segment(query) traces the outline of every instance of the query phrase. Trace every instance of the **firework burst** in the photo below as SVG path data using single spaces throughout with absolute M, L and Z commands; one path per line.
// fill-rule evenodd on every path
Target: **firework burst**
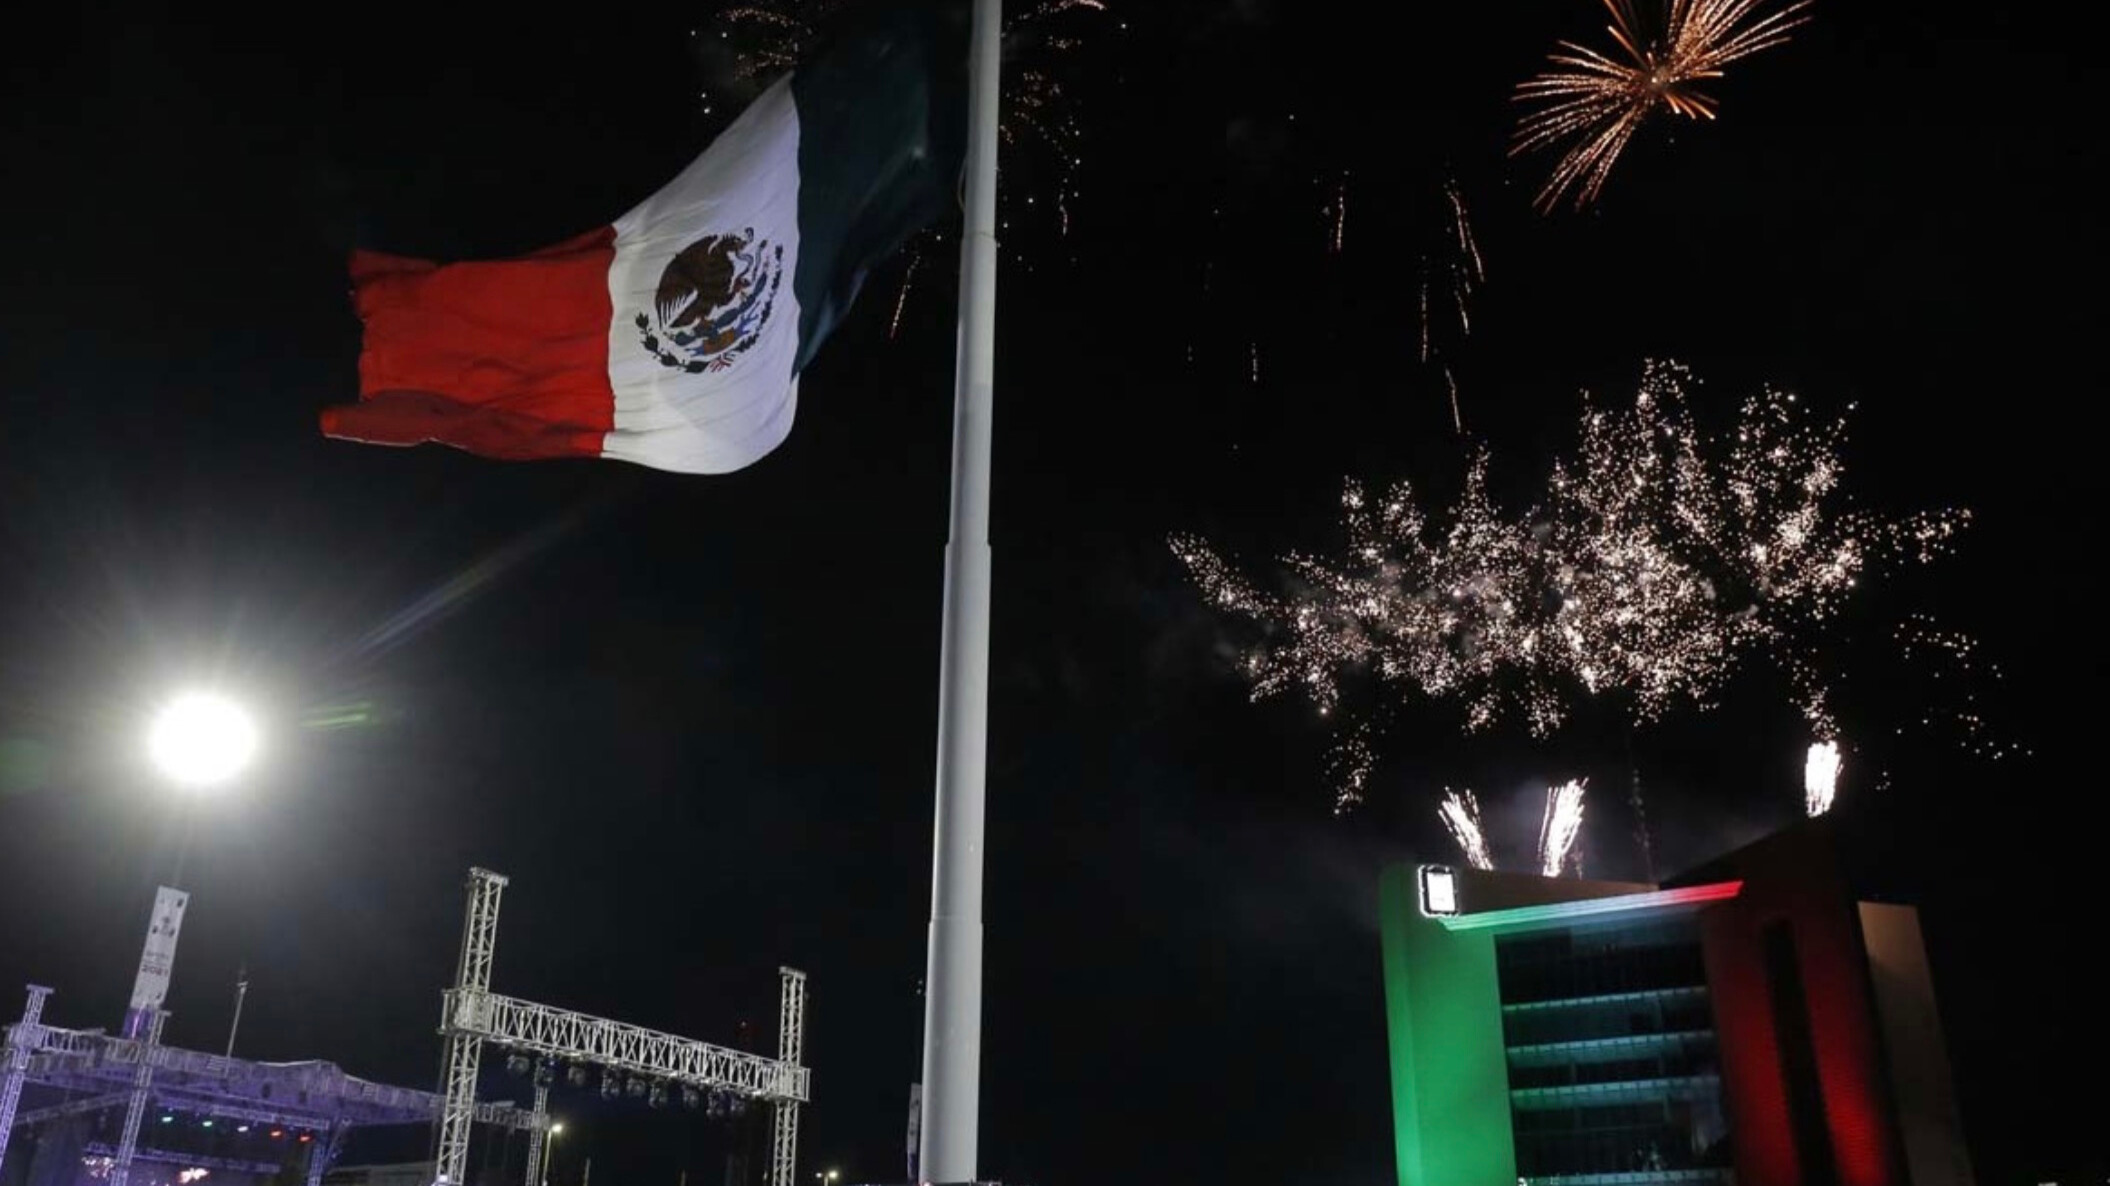
M 1583 821 L 1586 780 L 1572 780 L 1558 786 L 1548 788 L 1539 842 L 1540 870 L 1544 877 L 1559 877 L 1567 867 Z
M 1439 817 L 1459 847 L 1468 864 L 1478 870 L 1492 870 L 1495 866 L 1485 835 L 1477 800 L 1470 790 L 1462 792 L 1448 790 L 1438 810 Z
M 1537 198 L 1538 208 L 1547 212 L 1572 191 L 1577 208 L 1597 198 L 1619 156 L 1640 127 L 1661 111 L 1692 119 L 1714 119 L 1717 102 L 1697 89 L 1702 82 L 1721 77 L 1729 64 L 1785 42 L 1792 31 L 1806 21 L 1810 0 L 1796 0 L 1768 12 L 1769 0 L 1664 0 L 1659 27 L 1645 26 L 1638 0 L 1603 0 L 1613 19 L 1607 30 L 1619 49 L 1612 54 L 1563 40 L 1549 57 L 1549 69 L 1518 86 L 1514 97 L 1531 108 L 1520 119 L 1512 141 L 1511 155 L 1556 146 L 1562 154 Z
M 1836 742 L 1828 740 L 1812 744 L 1807 751 L 1804 780 L 1806 816 L 1814 818 L 1829 812 L 1835 800 L 1837 780 L 1841 767 L 1841 756 Z
M 1459 500 L 1438 522 L 1405 483 L 1376 498 L 1351 482 L 1343 495 L 1347 548 L 1336 557 L 1294 552 L 1283 558 L 1290 582 L 1283 593 L 1262 588 L 1202 540 L 1176 536 L 1171 545 L 1213 607 L 1257 624 L 1262 635 L 1240 664 L 1256 699 L 1295 690 L 1331 716 L 1344 704 L 1344 683 L 1367 682 L 1388 693 L 1378 707 L 1424 698 L 1457 702 L 1471 731 L 1513 714 L 1540 737 L 1558 728 L 1579 700 L 1619 695 L 1634 720 L 1649 721 L 1678 706 L 1706 709 L 1729 676 L 1751 655 L 1769 656 L 1789 674 L 1800 707 L 1822 737 L 1834 734 L 1814 645 L 1865 577 L 1942 555 L 1969 517 L 1960 511 L 1888 519 L 1844 505 L 1843 420 L 1812 422 L 1793 395 L 1768 390 L 1745 401 L 1731 431 L 1713 436 L 1698 429 L 1686 403 L 1687 372 L 1672 364 L 1650 364 L 1630 409 L 1584 408 L 1576 455 L 1556 465 L 1541 503 L 1518 516 L 1504 515 L 1487 491 L 1487 456 L 1473 459 Z

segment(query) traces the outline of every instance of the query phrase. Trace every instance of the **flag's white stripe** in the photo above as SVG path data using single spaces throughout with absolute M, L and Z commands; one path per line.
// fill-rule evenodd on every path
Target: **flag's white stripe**
M 790 431 L 796 404 L 795 362 L 800 311 L 794 287 L 799 253 L 799 117 L 787 77 L 769 88 L 705 152 L 668 185 L 615 222 L 614 256 L 609 273 L 612 319 L 609 343 L 609 379 L 615 396 L 614 429 L 604 437 L 603 456 L 684 472 L 722 472 L 748 466 L 782 442 Z M 740 235 L 752 229 L 758 241 L 783 250 L 774 279 L 773 305 L 753 344 L 722 369 L 694 375 L 664 364 L 641 344 L 636 315 L 655 313 L 658 287 L 668 262 L 705 235 Z

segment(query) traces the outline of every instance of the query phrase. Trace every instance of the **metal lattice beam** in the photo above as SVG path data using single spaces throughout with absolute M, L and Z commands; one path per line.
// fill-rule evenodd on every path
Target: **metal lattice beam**
M 772 1059 L 637 1026 L 490 992 L 500 895 L 508 879 L 484 869 L 472 869 L 456 984 L 443 994 L 441 1032 L 447 1041 L 440 1129 L 435 1145 L 434 1186 L 464 1186 L 477 1080 L 484 1044 L 671 1085 L 732 1094 L 777 1105 L 771 1186 L 791 1186 L 795 1161 L 798 1105 L 808 1099 L 809 1073 L 801 1064 L 806 976 L 784 968 L 779 1059 Z M 529 1186 L 537 1186 L 546 1127 L 546 1089 L 538 1084 L 535 1110 L 530 1115 Z
M 539 1082 L 535 1088 L 533 1115 L 538 1123 L 529 1131 L 524 1180 L 525 1186 L 539 1186 L 542 1180 L 541 1165 L 544 1156 L 545 1128 L 547 1121 L 549 1088 Z
M 45 986 L 31 985 L 27 987 L 27 998 L 21 1022 L 7 1029 L 4 1045 L 0 1045 L 0 1165 L 4 1165 L 9 1138 L 33 1050 L 41 1044 L 42 1033 L 41 1018 L 45 1003 L 53 990 Z
M 281 1171 L 279 1163 L 210 1156 L 187 1151 L 178 1151 L 139 1147 L 133 1153 L 134 1162 L 171 1164 L 259 1176 L 267 1179 Z M 91 1141 L 80 1146 L 83 1156 L 115 1157 L 116 1149 L 106 1143 Z
M 349 1125 L 340 1122 L 332 1126 L 325 1140 L 311 1143 L 305 1182 L 307 1186 L 321 1186 L 322 1178 L 341 1153 L 344 1140 L 349 1130 Z
M 17 1044 L 25 1059 L 25 1082 L 68 1091 L 125 1100 L 143 1060 L 153 1068 L 151 1100 L 161 1105 L 236 1120 L 324 1129 L 341 1120 L 355 1126 L 430 1123 L 440 1115 L 441 1098 L 433 1093 L 362 1080 L 327 1062 L 259 1063 L 101 1034 L 40 1024 L 34 1037 Z M 523 1130 L 535 1124 L 531 1113 L 506 1101 L 476 1104 L 475 1121 Z M 74 1101 L 18 1118 L 18 1124 L 48 1120 L 57 1109 L 95 1110 L 92 1101 Z
M 454 989 L 450 992 L 442 1031 L 448 1037 L 440 1122 L 434 1157 L 436 1186 L 459 1186 L 465 1179 L 476 1102 L 475 1095 L 483 1039 L 454 1025 L 455 998 L 467 994 L 471 999 L 487 992 L 491 979 L 500 902 L 508 879 L 487 869 L 472 868 L 467 886 L 468 898 Z
M 79 1116 L 105 1111 L 125 1103 L 130 1093 L 114 1093 L 69 1101 L 18 1114 L 15 1119 L 15 1126 L 26 1131 L 44 1124 Z
M 800 1100 L 804 1099 L 804 1070 L 800 1065 L 803 1052 L 803 1028 L 806 993 L 806 977 L 802 971 L 784 967 L 780 969 L 781 983 L 780 1008 L 780 1065 L 789 1068 L 801 1082 L 799 1094 L 776 1099 L 773 1120 L 771 1186 L 794 1186 Z
M 496 994 L 453 991 L 446 995 L 447 1034 L 576 1063 L 587 1063 L 676 1084 L 730 1091 L 752 1098 L 806 1100 L 809 1076 L 804 1067 L 646 1028 Z
M 139 1047 L 131 1092 L 120 1141 L 108 1179 L 109 1186 L 126 1186 L 151 1085 L 155 1060 L 151 1057 L 152 1049 L 158 1046 L 169 1013 L 158 1009 L 149 1021 L 144 1043 L 127 1043 Z

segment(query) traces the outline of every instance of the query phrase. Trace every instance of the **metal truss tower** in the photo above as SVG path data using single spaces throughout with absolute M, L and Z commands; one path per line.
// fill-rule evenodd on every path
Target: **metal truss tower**
M 138 1135 L 148 1100 L 156 1056 L 169 1012 L 157 1009 L 148 1022 L 142 1041 L 134 1044 L 137 1060 L 129 1102 L 114 1163 L 108 1176 L 109 1186 L 126 1186 L 130 1170 L 137 1148 Z
M 472 1028 L 455 1026 L 451 1007 L 444 1030 L 448 1038 L 442 1091 L 443 1103 L 435 1156 L 436 1186 L 458 1186 L 465 1181 L 468 1149 L 473 1124 L 483 1036 Z M 500 901 L 508 879 L 483 868 L 472 868 L 467 888 L 468 900 L 455 986 L 449 997 L 449 1005 L 473 1006 L 489 991 Z
M 803 1048 L 803 1027 L 806 992 L 806 978 L 803 971 L 780 966 L 781 986 L 780 1009 L 780 1064 L 796 1067 L 801 1064 Z M 776 1100 L 773 1120 L 771 1186 L 794 1186 L 799 1111 L 799 1098 L 789 1097 Z
M 32 1051 L 41 1044 L 41 1017 L 45 1003 L 53 989 L 32 984 L 27 991 L 27 1001 L 22 1021 L 7 1030 L 4 1044 L 0 1044 L 0 1166 L 4 1166 L 6 1152 Z
M 526 1186 L 541 1186 L 545 1179 L 542 1170 L 548 1119 L 548 1085 L 538 1082 L 535 1088 L 533 1109 L 536 1125 L 529 1131 L 524 1180 Z
M 499 903 L 507 878 L 481 868 L 471 870 L 462 946 L 455 985 L 444 994 L 441 1031 L 448 1043 L 442 1094 L 441 1129 L 435 1151 L 434 1186 L 464 1186 L 472 1124 L 478 1118 L 475 1091 L 483 1046 L 601 1069 L 604 1074 L 694 1091 L 708 1091 L 776 1105 L 771 1186 L 794 1186 L 798 1106 L 809 1098 L 809 1072 L 802 1065 L 805 974 L 782 968 L 780 1058 L 774 1059 L 490 992 Z M 530 1184 L 539 1172 L 542 1136 L 548 1123 L 545 1089 L 538 1084 L 530 1161 Z

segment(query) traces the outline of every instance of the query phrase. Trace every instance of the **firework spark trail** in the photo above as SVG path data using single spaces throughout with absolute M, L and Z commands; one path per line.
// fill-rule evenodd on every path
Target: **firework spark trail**
M 1425 363 L 1429 361 L 1431 348 L 1431 338 L 1429 324 L 1429 283 L 1425 274 L 1420 285 L 1420 324 L 1421 328 L 1420 343 L 1420 360 Z
M 919 245 L 912 248 L 909 262 L 904 272 L 890 320 L 888 337 L 891 341 L 897 336 L 918 269 L 923 260 L 923 253 Z
M 1451 289 L 1462 336 L 1471 335 L 1470 301 L 1475 289 L 1485 278 L 1484 262 L 1480 254 L 1463 197 L 1455 179 L 1448 179 L 1445 184 L 1450 236 L 1455 245 L 1455 253 L 1449 264 Z
M 1361 801 L 1365 787 L 1377 764 L 1376 741 L 1379 728 L 1374 720 L 1365 719 L 1355 722 L 1331 747 L 1327 760 L 1329 781 L 1335 789 L 1334 811 L 1339 814 Z
M 1341 254 L 1344 249 L 1345 223 L 1347 210 L 1348 175 L 1345 171 L 1336 182 L 1332 199 L 1325 212 L 1332 216 L 1327 248 L 1331 254 Z
M 2026 746 L 1995 737 L 1978 703 L 1978 686 L 1984 682 L 2000 683 L 2005 677 L 1997 664 L 1983 663 L 1977 658 L 1977 639 L 1967 634 L 1944 629 L 1928 614 L 1911 614 L 1895 628 L 1894 637 L 1907 660 L 1933 659 L 1932 679 L 1954 688 L 1959 702 L 1931 705 L 1919 723 L 1924 727 L 1936 728 L 1938 716 L 1954 728 L 1964 750 L 1976 756 L 1998 760 L 2007 756 L 2028 756 L 2031 752 Z
M 1455 432 L 1464 435 L 1458 385 L 1451 364 L 1439 357 L 1453 338 L 1460 342 L 1472 335 L 1471 304 L 1477 286 L 1485 279 L 1485 271 L 1464 198 L 1455 178 L 1446 178 L 1442 188 L 1443 216 L 1441 232 L 1421 257 L 1419 282 L 1420 360 L 1425 364 L 1435 362 L 1441 367 Z M 1431 299 L 1431 292 L 1440 282 L 1446 299 L 1440 306 L 1447 319 L 1441 333 L 1435 323 L 1437 306 Z
M 1485 270 L 1463 195 L 1454 178 L 1447 178 L 1443 187 L 1444 210 L 1441 231 L 1431 247 L 1420 256 L 1421 361 L 1429 362 L 1440 338 L 1432 326 L 1431 290 L 1440 281 L 1448 297 L 1445 307 L 1455 321 L 1460 339 L 1471 335 L 1470 303 L 1476 288 L 1485 278 Z
M 1438 811 L 1439 817 L 1458 845 L 1468 864 L 1478 870 L 1491 870 L 1495 867 L 1485 836 L 1478 805 L 1474 795 L 1470 790 L 1462 792 L 1448 791 Z
M 1542 876 L 1559 877 L 1567 866 L 1583 821 L 1586 780 L 1573 780 L 1548 789 L 1539 843 L 1539 854 Z
M 1447 179 L 1445 190 L 1451 213 L 1451 226 L 1457 241 L 1460 259 L 1470 268 L 1471 279 L 1475 282 L 1484 279 L 1484 263 L 1479 252 L 1463 197 L 1455 178 Z
M 1720 78 L 1729 64 L 1785 42 L 1793 30 L 1806 22 L 1810 0 L 1797 0 L 1766 13 L 1767 0 L 1664 0 L 1659 32 L 1644 29 L 1637 0 L 1604 0 L 1613 20 L 1607 30 L 1620 49 L 1615 55 L 1563 40 L 1549 56 L 1549 69 L 1518 86 L 1514 99 L 1532 107 L 1518 120 L 1510 155 L 1556 146 L 1562 153 L 1535 202 L 1542 212 L 1551 210 L 1571 190 L 1578 209 L 1597 198 L 1619 156 L 1638 129 L 1660 110 L 1693 119 L 1714 119 L 1717 102 L 1695 88 L 1704 80 Z
M 1806 816 L 1813 818 L 1829 812 L 1835 800 L 1837 779 L 1841 766 L 1840 752 L 1835 741 L 1828 740 L 1811 744 L 1807 752 L 1804 777 Z
M 1648 721 L 1675 707 L 1709 708 L 1721 686 L 1750 656 L 1765 655 L 1790 672 L 1806 713 L 1822 713 L 1824 676 L 1810 649 L 1864 578 L 1944 554 L 1969 517 L 1960 511 L 1890 519 L 1852 508 L 1842 494 L 1844 421 L 1812 422 L 1793 396 L 1769 390 L 1744 401 L 1732 432 L 1702 434 L 1686 406 L 1687 372 L 1672 364 L 1650 364 L 1630 410 L 1584 406 L 1576 455 L 1556 465 L 1541 504 L 1514 518 L 1501 513 L 1486 490 L 1488 457 L 1474 458 L 1457 503 L 1436 522 L 1405 483 L 1374 499 L 1352 482 L 1342 496 L 1348 548 L 1336 557 L 1294 551 L 1284 558 L 1290 591 L 1264 592 L 1198 538 L 1176 537 L 1170 543 L 1211 605 L 1260 626 L 1262 636 L 1240 666 L 1257 699 L 1296 690 L 1329 714 L 1342 703 L 1344 682 L 1369 678 L 1386 696 L 1377 707 L 1423 698 L 1459 702 L 1469 731 L 1515 714 L 1538 736 L 1553 732 L 1581 700 L 1619 693 L 1631 718 Z M 1833 733 L 1828 717 L 1812 716 L 1819 736 Z

